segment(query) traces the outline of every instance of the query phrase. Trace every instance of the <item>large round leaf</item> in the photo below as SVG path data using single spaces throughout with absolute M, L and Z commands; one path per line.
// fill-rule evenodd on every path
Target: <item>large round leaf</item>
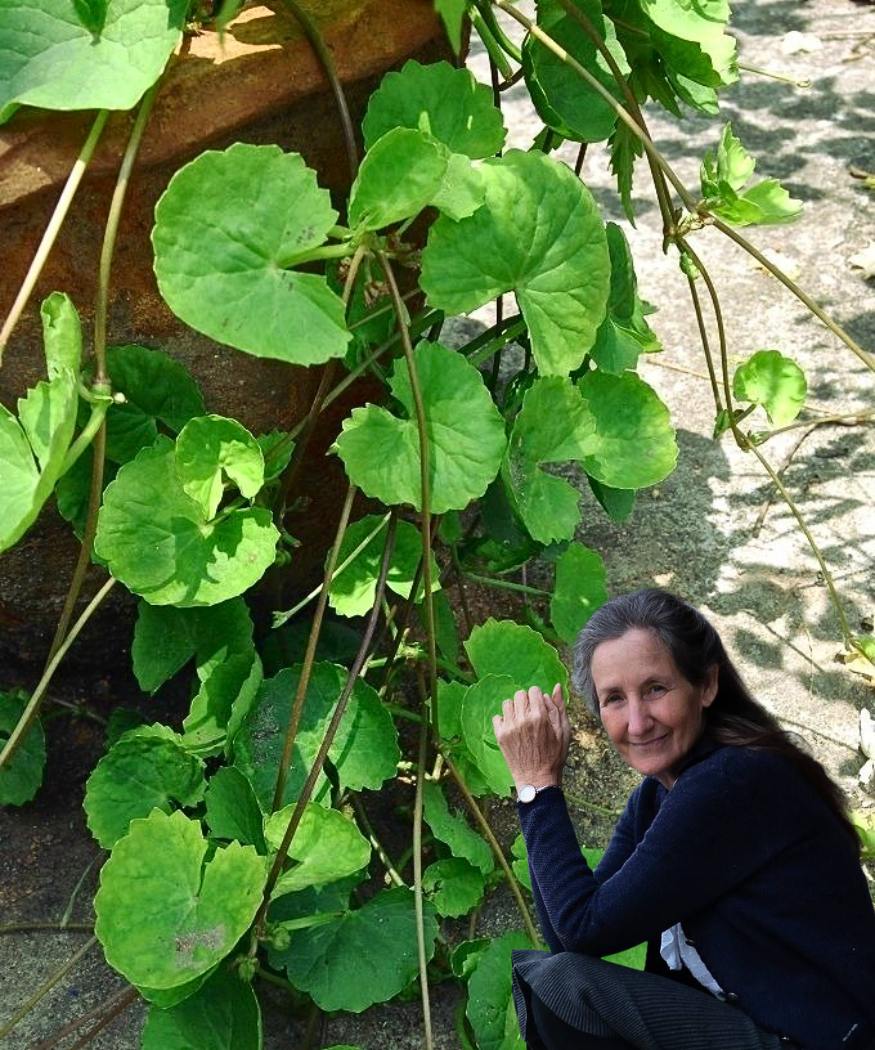
M 550 693 L 557 683 L 567 688 L 568 675 L 554 648 L 530 627 L 507 620 L 499 621 L 492 618 L 474 628 L 464 647 L 479 679 L 489 675 L 506 675 L 514 680 L 513 691 L 535 685 Z
M 251 985 L 238 977 L 234 972 L 223 966 L 218 968 L 196 993 L 181 1003 L 168 1009 L 151 1006 L 142 1035 L 141 1050 L 262 1050 L 262 1025 L 259 1004 Z
M 429 448 L 430 507 L 433 514 L 463 508 L 482 495 L 498 471 L 506 442 L 503 421 L 478 371 L 459 354 L 438 344 L 423 342 L 415 349 L 415 365 L 422 393 Z M 390 505 L 407 503 L 421 510 L 420 445 L 412 393 L 406 363 L 398 361 L 390 381 L 391 391 L 407 412 L 407 419 L 400 419 L 383 408 L 371 405 L 356 409 L 344 424 L 335 446 L 352 481 L 368 495 Z
M 474 159 L 490 157 L 501 149 L 505 136 L 501 112 L 495 107 L 490 89 L 476 81 L 468 69 L 456 69 L 444 61 L 426 65 L 410 60 L 399 71 L 386 74 L 376 92 L 371 96 L 362 126 L 365 143 L 368 150 L 385 133 L 397 127 L 414 129 L 425 132 L 442 143 L 454 154 L 463 154 Z
M 17 750 L 10 760 L 0 769 L 0 805 L 21 805 L 31 800 L 41 785 L 46 757 L 44 730 L 40 720 L 36 719 L 22 739 Z M 15 728 L 27 702 L 27 698 L 22 695 L 0 692 L 0 751 Z
M 510 151 L 499 159 L 485 161 L 480 169 L 485 182 L 486 202 L 473 215 L 458 222 L 442 216 L 432 227 L 422 258 L 422 285 L 432 305 L 451 314 L 471 311 L 504 292 L 514 291 L 528 328 L 535 359 L 541 374 L 565 375 L 580 365 L 606 313 L 610 268 L 604 227 L 591 194 L 565 165 L 538 152 Z
M 130 109 L 161 73 L 181 35 L 188 7 L 186 0 L 79 0 L 0 0 L 0 124 L 21 104 L 56 110 L 102 109 Z
M 503 797 L 507 796 L 514 780 L 497 742 L 492 721 L 493 717 L 502 713 L 503 701 L 513 697 L 516 687 L 514 679 L 507 675 L 499 674 L 488 674 L 466 691 L 462 704 L 461 721 L 463 739 L 479 770 L 493 791 Z
M 156 735 L 135 728 L 123 736 L 99 762 L 87 780 L 84 804 L 89 829 L 103 848 L 110 850 L 117 840 L 127 833 L 131 820 L 149 815 L 154 807 L 168 814 L 176 803 L 183 806 L 195 805 L 203 796 L 205 787 L 203 762 L 187 753 L 173 733 Z
M 405 888 L 399 887 L 381 892 L 356 911 L 349 911 L 335 921 L 294 932 L 289 950 L 271 956 L 282 961 L 290 981 L 298 989 L 308 993 L 324 1011 L 342 1010 L 359 1013 L 375 1003 L 390 1000 L 415 977 L 418 970 L 416 924 L 413 893 Z M 438 928 L 433 906 L 427 900 L 424 905 L 425 958 L 432 958 Z
M 252 922 L 259 904 L 266 877 L 265 863 L 252 847 L 234 843 L 218 850 L 204 867 L 207 844 L 199 824 L 178 811 L 169 815 L 154 809 L 148 818 L 133 821 L 129 833 L 117 843 L 101 871 L 100 886 L 94 902 L 97 918 L 94 931 L 104 948 L 107 962 L 133 983 L 157 989 L 172 988 L 192 980 L 227 955 Z
M 343 304 L 321 276 L 290 271 L 296 260 L 322 244 L 337 218 L 327 191 L 318 188 L 315 173 L 306 167 L 300 155 L 283 153 L 277 145 L 256 146 L 236 143 L 223 152 L 207 151 L 175 174 L 156 208 L 156 223 L 152 235 L 159 289 L 172 310 L 186 323 L 214 339 L 252 354 L 302 364 L 321 363 L 344 354 L 350 337 L 345 325 Z
M 619 377 L 592 370 L 577 384 L 586 406 L 587 418 L 582 439 L 584 453 L 580 460 L 587 473 L 606 485 L 621 489 L 635 489 L 656 484 L 670 474 L 675 467 L 678 451 L 669 411 L 650 386 L 636 374 L 627 372 Z
M 288 857 L 294 866 L 282 873 L 271 895 L 275 897 L 311 886 L 337 881 L 364 868 L 370 860 L 371 846 L 351 820 L 338 811 L 310 803 L 305 808 L 289 848 Z M 270 848 L 278 851 L 295 807 L 291 805 L 272 813 L 265 823 L 265 835 Z
M 400 755 L 394 723 L 373 688 L 358 678 L 328 755 L 343 785 L 357 791 L 364 787 L 378 789 L 386 779 L 395 775 Z M 299 664 L 263 682 L 254 706 L 234 741 L 235 763 L 249 779 L 265 809 L 271 808 L 284 739 L 301 670 Z M 329 723 L 347 676 L 345 667 L 321 661 L 315 664 L 306 695 L 282 803 L 290 803 L 298 798 Z M 313 801 L 321 801 L 327 793 L 329 783 L 323 772 L 316 784 Z
M 135 459 L 121 468 L 115 480 L 107 487 L 99 516 L 95 550 L 108 564 L 112 573 L 132 591 L 155 605 L 201 606 L 215 604 L 240 594 L 254 584 L 273 562 L 278 534 L 268 509 L 260 507 L 243 508 L 220 514 L 214 523 L 207 519 L 202 506 L 186 494 L 176 472 L 174 443 L 162 437 L 151 447 L 142 450 Z
M 489 845 L 478 833 L 474 831 L 461 815 L 450 811 L 441 787 L 432 781 L 424 781 L 423 786 L 424 816 L 436 839 L 448 846 L 454 856 L 465 860 L 477 867 L 484 876 L 494 869 L 493 855 Z

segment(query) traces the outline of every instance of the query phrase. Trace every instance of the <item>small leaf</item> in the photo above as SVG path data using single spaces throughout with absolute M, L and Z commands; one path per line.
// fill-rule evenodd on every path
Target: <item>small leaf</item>
M 488 844 L 459 814 L 450 811 L 442 789 L 439 785 L 431 781 L 425 781 L 423 785 L 423 794 L 424 816 L 435 837 L 449 847 L 454 856 L 466 860 L 477 868 L 484 875 L 488 875 L 494 868 L 493 854 Z
M 234 843 L 219 849 L 204 866 L 207 845 L 198 823 L 178 811 L 170 815 L 155 809 L 148 818 L 133 821 L 129 833 L 117 842 L 110 857 L 101 870 L 100 887 L 94 902 L 97 917 L 95 931 L 110 965 L 133 983 L 156 989 L 175 988 L 202 974 L 227 955 L 249 927 L 258 908 L 267 874 L 264 861 L 252 847 Z
M 125 110 L 135 106 L 145 91 L 157 80 L 181 36 L 188 6 L 185 0 L 112 0 L 36 0 L 24 6 L 16 0 L 2 0 L 0 7 L 0 52 L 4 56 L 0 73 L 0 124 L 9 118 L 19 104 L 53 110 Z
M 183 1002 L 168 1009 L 162 1009 L 153 1004 L 150 1008 L 142 1034 L 141 1050 L 262 1050 L 262 1025 L 259 1004 L 252 986 L 238 977 L 229 967 L 218 968 L 197 991 Z
M 601 557 L 597 552 L 579 543 L 572 543 L 557 561 L 554 590 L 550 606 L 550 617 L 554 627 L 564 642 L 571 644 L 576 638 L 578 633 L 588 621 L 595 610 L 607 601 L 605 567 Z
M 518 881 L 527 889 L 532 893 L 531 874 L 528 866 L 527 857 L 527 851 L 525 841 L 521 833 L 515 838 L 511 848 L 513 859 L 511 865 L 512 870 Z
M 421 284 L 431 305 L 450 314 L 465 313 L 508 291 L 514 292 L 529 331 L 535 360 L 541 373 L 565 375 L 580 365 L 605 315 L 609 278 L 609 262 L 604 228 L 590 193 L 566 166 L 542 154 L 512 150 L 499 159 L 485 160 L 480 169 L 485 182 L 486 202 L 473 215 L 458 222 L 443 216 L 432 226 L 422 258 Z
M 263 831 L 263 814 L 250 783 L 235 767 L 225 766 L 218 769 L 209 780 L 204 798 L 206 810 L 205 819 L 213 838 L 239 841 L 244 844 L 253 845 L 260 854 L 267 854 L 267 848 Z
M 156 727 L 156 735 L 146 735 L 142 729 L 135 728 L 121 738 L 99 762 L 86 783 L 84 805 L 89 829 L 103 849 L 111 849 L 118 839 L 127 834 L 131 821 L 136 818 L 147 817 L 156 807 L 165 813 L 170 813 L 175 803 L 181 806 L 192 806 L 202 799 L 205 787 L 203 762 L 186 752 L 178 738 L 171 731 L 166 735 Z
M 387 132 L 370 147 L 363 160 L 350 194 L 349 223 L 355 230 L 378 230 L 398 221 L 417 215 L 432 199 L 439 189 L 448 164 L 448 154 L 436 143 L 416 130 L 398 127 Z
M 186 494 L 176 471 L 174 444 L 161 436 L 154 446 L 142 450 L 135 459 L 121 468 L 116 478 L 106 490 L 98 519 L 95 552 L 108 563 L 111 572 L 130 590 L 156 605 L 171 604 L 185 607 L 217 604 L 241 593 L 257 582 L 273 562 L 278 534 L 268 509 L 260 507 L 237 509 L 221 515 L 213 522 L 207 519 L 202 506 Z
M 447 917 L 460 917 L 466 914 L 479 903 L 483 896 L 484 888 L 484 880 L 480 871 L 465 860 L 456 858 L 447 858 L 430 864 L 423 873 L 422 881 L 424 890 L 440 915 Z
M 516 687 L 514 679 L 506 674 L 487 674 L 467 690 L 463 699 L 461 711 L 461 727 L 464 741 L 478 768 L 494 793 L 506 798 L 513 782 L 513 777 L 497 742 L 492 721 L 493 717 L 502 713 L 503 701 L 512 697 Z
M 513 681 L 512 691 L 537 685 L 545 692 L 551 692 L 556 684 L 560 684 L 567 696 L 568 673 L 556 652 L 538 633 L 529 627 L 507 620 L 499 621 L 491 618 L 482 625 L 475 627 L 464 647 L 479 679 L 489 675 L 508 675 Z
M 205 335 L 253 355 L 309 365 L 344 355 L 350 337 L 345 325 L 343 304 L 322 276 L 290 270 L 297 258 L 322 245 L 337 218 L 327 191 L 317 187 L 315 174 L 296 153 L 283 153 L 278 146 L 235 143 L 223 152 L 208 150 L 176 172 L 156 207 L 156 224 L 152 232 L 156 274 L 161 293 L 175 315 Z
M 204 757 L 230 751 L 230 744 L 252 706 L 263 677 L 261 662 L 253 647 L 245 651 L 229 655 L 223 662 L 207 670 L 199 666 L 200 686 L 191 703 L 189 712 L 183 722 L 183 746 L 189 751 Z
M 438 679 L 438 705 L 439 727 L 441 739 L 449 740 L 461 736 L 461 724 L 460 720 L 462 699 L 467 688 L 462 682 L 454 681 L 449 682 Z
M 43 300 L 40 309 L 45 354 L 49 380 L 53 379 L 66 369 L 78 373 L 82 352 L 82 334 L 80 317 L 70 297 L 64 293 L 54 292 Z
M 0 770 L 0 805 L 22 805 L 34 798 L 42 782 L 46 756 L 44 730 L 38 717 L 22 738 L 16 751 Z M 1 751 L 17 725 L 27 703 L 27 698 L 25 694 L 0 692 L 0 749 Z
M 786 425 L 796 418 L 804 404 L 807 391 L 807 383 L 803 370 L 793 361 L 776 350 L 763 350 L 757 352 L 736 370 L 733 382 L 733 392 L 739 400 L 749 401 L 763 406 L 772 424 L 778 427 Z
M 434 0 L 434 6 L 443 21 L 449 41 L 456 55 L 461 55 L 461 43 L 462 27 L 467 7 L 467 0 Z M 331 1050 L 345 1050 L 341 1047 L 328 1049 Z M 349 1048 L 349 1050 L 355 1050 L 355 1048 Z
M 176 442 L 176 472 L 186 494 L 200 504 L 208 520 L 214 517 L 222 500 L 225 477 L 234 483 L 242 496 L 252 499 L 264 483 L 264 458 L 260 447 L 248 430 L 234 420 L 215 415 L 192 418 L 183 428 Z
M 437 515 L 451 509 L 462 509 L 483 493 L 498 471 L 505 444 L 504 425 L 479 372 L 458 353 L 435 343 L 420 342 L 413 355 L 421 389 L 429 447 L 431 511 Z M 408 414 L 404 420 L 373 404 L 353 410 L 335 444 L 351 480 L 368 495 L 391 505 L 406 503 L 421 510 L 420 445 L 414 405 L 406 364 L 399 360 L 389 382 L 392 393 Z
M 288 856 L 293 865 L 281 874 L 273 891 L 273 898 L 311 886 L 333 882 L 355 873 L 368 865 L 371 854 L 371 846 L 351 820 L 336 810 L 309 803 L 305 808 L 289 847 Z M 278 850 L 294 810 L 294 805 L 289 805 L 269 815 L 265 824 L 265 834 L 268 844 L 273 851 Z
M 290 982 L 298 989 L 308 994 L 325 1011 L 341 1010 L 359 1013 L 375 1003 L 391 1000 L 414 978 L 418 970 L 416 924 L 413 893 L 404 887 L 381 891 L 356 911 L 348 911 L 335 921 L 294 932 L 288 952 L 272 954 L 284 965 Z M 438 928 L 433 906 L 427 900 L 424 904 L 425 959 L 432 958 Z
M 616 522 L 623 522 L 628 519 L 634 508 L 636 497 L 636 490 L 618 489 L 604 485 L 596 479 L 587 475 L 587 479 L 594 495 L 599 503 L 611 519 Z

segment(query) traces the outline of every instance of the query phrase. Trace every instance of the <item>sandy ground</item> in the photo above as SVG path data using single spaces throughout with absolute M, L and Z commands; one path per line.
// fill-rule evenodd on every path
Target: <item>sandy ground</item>
M 860 805 L 873 804 L 857 791 L 859 709 L 874 709 L 872 688 L 836 661 L 841 635 L 820 571 L 808 545 L 756 462 L 730 442 L 711 440 L 713 411 L 694 319 L 675 259 L 661 255 L 658 216 L 642 169 L 637 182 L 638 229 L 629 231 L 643 297 L 661 306 L 652 320 L 666 353 L 644 361 L 640 372 L 668 404 L 679 426 L 680 460 L 676 472 L 657 488 L 642 494 L 628 524 L 612 525 L 586 490 L 579 540 L 603 552 L 613 593 L 656 582 L 676 590 L 711 614 L 757 695 L 801 735 Z M 875 238 L 874 195 L 848 174 L 849 165 L 875 171 L 875 7 L 842 0 L 748 2 L 737 5 L 734 23 L 744 64 L 812 81 L 807 91 L 750 74 L 723 96 L 724 115 L 759 161 L 759 173 L 780 178 L 807 207 L 796 224 L 751 232 L 756 245 L 781 253 L 802 284 L 864 345 L 875 346 L 875 289 L 848 260 Z M 836 580 L 852 631 L 871 630 L 875 604 L 873 484 L 875 477 L 875 430 L 831 425 L 792 431 L 767 443 L 763 450 L 783 475 Z M 98 752 L 95 733 L 83 722 L 73 732 L 50 735 L 49 780 L 35 803 L 0 817 L 0 902 L 5 921 L 58 921 L 84 869 L 99 853 L 84 826 L 81 787 Z M 872 408 L 871 378 L 857 359 L 770 277 L 716 231 L 706 230 L 694 242 L 721 288 L 733 363 L 762 348 L 778 349 L 796 359 L 808 375 L 811 406 L 835 415 Z M 27 1048 L 124 986 L 94 947 L 2 1046 Z M 87 934 L 28 933 L 0 937 L 1 1022 L 87 938 Z M 328 1020 L 325 1045 L 348 1042 L 367 1050 L 412 1050 L 422 1046 L 419 1007 L 416 1001 L 373 1009 L 361 1017 L 339 1015 Z M 572 796 L 614 808 L 636 779 L 620 765 L 588 723 L 578 722 L 568 786 Z M 691 187 L 697 180 L 697 158 L 720 134 L 717 121 L 650 119 L 654 138 Z M 621 219 L 602 150 L 591 147 L 582 174 L 609 218 Z M 539 125 L 520 87 L 505 94 L 511 144 L 527 147 Z M 436 1050 L 458 1046 L 452 1022 L 459 989 L 445 985 L 432 995 Z M 137 1005 L 93 1041 L 96 1050 L 137 1048 L 144 1010 Z M 298 1047 L 302 1029 L 280 1009 L 266 1009 L 266 1049 Z M 479 929 L 492 934 L 518 924 L 508 893 L 499 890 L 484 907 Z M 594 845 L 606 841 L 611 821 L 574 803 L 582 840 Z M 790 30 L 818 35 L 822 47 L 809 53 L 784 54 L 781 42 Z M 74 920 L 88 921 L 97 865 L 86 876 L 73 910 Z M 509 841 L 516 832 L 513 806 L 503 802 L 493 809 L 494 824 Z M 455 336 L 492 322 L 489 308 L 455 328 Z M 481 593 L 477 603 L 487 612 L 505 607 Z M 484 80 L 483 56 L 474 54 L 473 65 Z M 282 995 L 271 989 L 265 998 L 281 1007 Z M 572 163 L 577 150 L 568 148 L 561 155 Z

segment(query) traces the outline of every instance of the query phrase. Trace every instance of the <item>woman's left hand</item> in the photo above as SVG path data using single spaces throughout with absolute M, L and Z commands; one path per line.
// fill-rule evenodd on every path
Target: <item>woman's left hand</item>
M 494 733 L 518 789 L 523 784 L 531 784 L 537 787 L 560 783 L 570 741 L 570 726 L 562 696 L 561 686 L 557 685 L 551 695 L 543 693 L 537 686 L 517 691 L 512 699 L 504 700 L 502 715 L 493 716 Z

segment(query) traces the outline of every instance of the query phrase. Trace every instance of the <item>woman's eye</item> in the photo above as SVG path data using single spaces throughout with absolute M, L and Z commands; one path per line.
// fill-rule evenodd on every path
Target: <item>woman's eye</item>
M 611 694 L 604 699 L 601 706 L 608 706 L 619 702 L 621 698 L 619 694 Z
M 650 686 L 648 691 L 650 695 L 655 695 L 659 696 L 664 694 L 666 692 L 666 688 L 663 685 L 654 683 Z

